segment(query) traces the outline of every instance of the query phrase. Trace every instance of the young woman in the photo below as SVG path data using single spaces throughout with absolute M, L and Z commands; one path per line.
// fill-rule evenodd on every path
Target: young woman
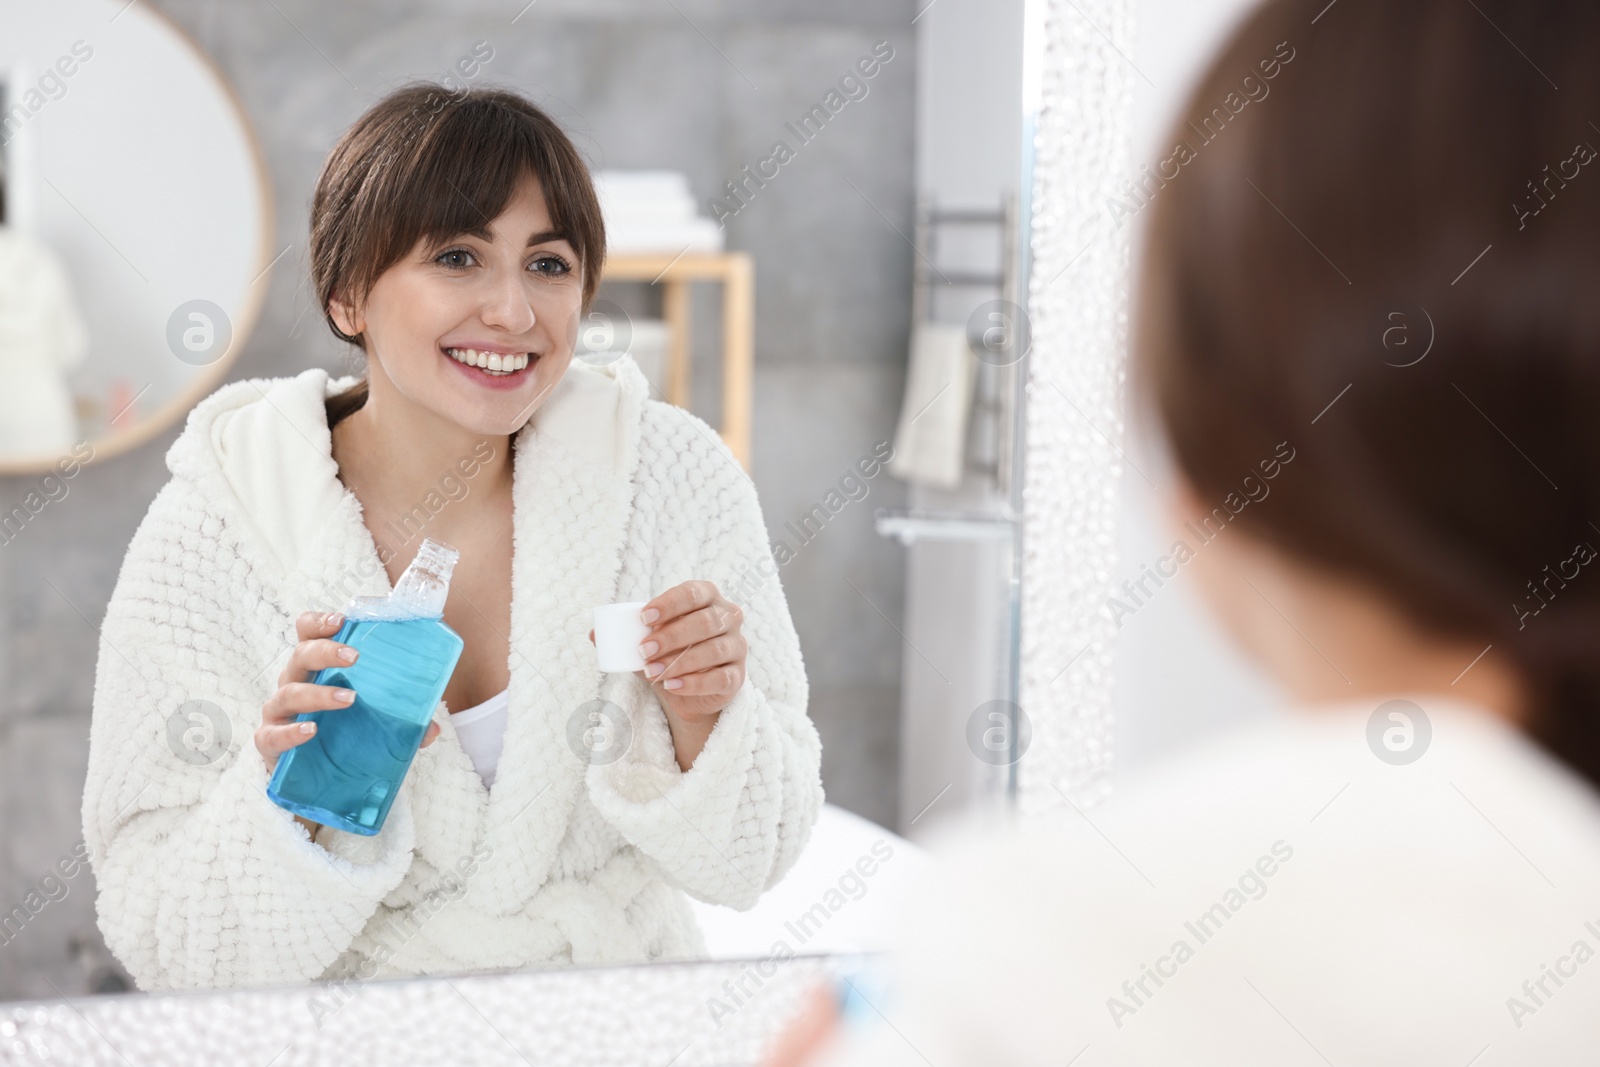
M 574 145 L 541 110 L 512 92 L 417 85 L 385 97 L 343 136 L 324 165 L 311 210 L 311 261 L 316 293 L 334 334 L 362 348 L 366 378 L 332 380 L 325 371 L 229 384 L 197 406 L 167 457 L 172 473 L 131 542 L 102 630 L 83 818 L 99 888 L 98 917 L 107 942 L 144 990 L 424 974 L 547 963 L 638 960 L 694 954 L 702 947 L 686 896 L 747 908 L 795 862 L 821 804 L 818 738 L 806 715 L 807 685 L 796 635 L 776 579 L 735 605 L 720 593 L 769 550 L 754 486 L 712 429 L 689 413 L 649 398 L 643 375 L 627 357 L 601 366 L 573 360 L 576 332 L 598 286 L 606 236 L 592 182 Z M 263 792 L 280 754 L 309 740 L 297 713 L 348 707 L 349 694 L 307 681 L 319 669 L 348 662 L 335 610 L 353 594 L 386 594 L 427 536 L 461 551 L 443 618 L 466 642 L 433 723 L 380 833 L 367 838 L 291 816 Z M 601 675 L 590 642 L 594 606 L 645 600 L 644 672 Z
M 904 916 L 910 936 L 875 1030 L 819 1058 L 829 1064 L 1467 1065 L 1593 1062 L 1600 1033 L 1600 439 L 1600 175 L 1594 174 L 1600 7 L 1547 0 L 1343 0 L 1337 4 L 1272 1 L 1247 18 L 1195 89 L 1168 144 L 1189 142 L 1195 154 L 1153 197 L 1134 344 L 1140 397 L 1152 401 L 1180 473 L 1172 498 L 1175 556 L 1229 633 L 1282 688 L 1286 714 L 1120 782 L 1110 804 L 991 843 L 956 848 L 944 879 Z M 1232 115 L 1211 142 L 1196 146 L 1194 129 L 1267 62 L 1278 64 L 1271 94 Z M 1222 508 L 1226 531 L 1203 545 L 1189 531 Z

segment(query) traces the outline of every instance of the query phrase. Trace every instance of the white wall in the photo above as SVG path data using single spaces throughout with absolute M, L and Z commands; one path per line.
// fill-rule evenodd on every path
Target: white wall
M 1200 604 L 1193 580 L 1181 571 L 1123 623 L 1118 633 L 1116 688 L 1117 730 L 1114 759 L 1119 772 L 1234 724 L 1274 713 L 1278 700 L 1266 679 L 1229 646 Z M 1137 41 L 1131 60 L 1137 67 L 1133 125 L 1134 164 L 1151 163 L 1170 152 L 1167 133 L 1188 92 L 1231 27 L 1251 6 L 1250 0 L 1140 0 Z M 1171 483 L 1164 460 L 1147 427 L 1130 419 L 1126 450 L 1133 468 L 1125 468 L 1117 584 L 1139 575 L 1141 567 L 1169 550 L 1173 542 L 1161 511 L 1162 491 Z M 1131 223 L 1139 227 L 1144 212 Z M 1142 231 L 1135 230 L 1135 249 Z
M 1004 788 L 1005 771 L 976 760 L 966 741 L 967 720 L 979 706 L 1004 695 L 1009 658 L 1007 583 L 1010 571 L 1008 544 L 928 541 L 908 546 L 902 677 L 899 832 L 917 840 L 945 819 Z M 1021 75 L 1023 0 L 918 0 L 916 166 L 919 196 L 946 208 L 999 210 L 1004 196 L 1017 192 L 1021 168 Z M 979 273 L 999 270 L 999 229 L 960 228 L 942 230 L 937 250 L 919 249 L 943 269 Z M 997 512 L 995 489 L 980 474 L 970 473 L 961 489 L 946 491 L 914 485 L 909 502 L 914 509 Z M 980 302 L 998 298 L 999 292 L 961 287 L 941 292 L 930 312 L 934 320 L 962 323 Z

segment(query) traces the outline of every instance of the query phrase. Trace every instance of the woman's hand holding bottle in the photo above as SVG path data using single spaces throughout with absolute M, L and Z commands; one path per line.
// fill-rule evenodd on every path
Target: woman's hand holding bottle
M 349 708 L 354 692 L 340 687 L 314 684 L 309 679 L 320 669 L 352 665 L 358 656 L 357 650 L 331 639 L 345 622 L 342 613 L 308 612 L 301 613 L 296 622 L 297 643 L 278 679 L 278 688 L 263 705 L 262 724 L 255 733 L 254 740 L 270 776 L 283 753 L 306 742 L 315 735 L 315 723 L 295 721 L 300 713 Z M 441 729 L 437 723 L 430 723 L 420 744 L 424 748 L 435 739 Z M 320 825 L 298 815 L 296 819 L 313 835 Z

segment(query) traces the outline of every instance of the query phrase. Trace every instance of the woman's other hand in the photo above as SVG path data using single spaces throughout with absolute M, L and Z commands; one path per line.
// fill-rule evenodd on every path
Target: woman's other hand
M 813 1055 L 838 1033 L 840 1022 L 839 1003 L 833 989 L 824 983 L 818 983 L 805 994 L 800 1009 L 779 1034 L 762 1063 L 762 1067 L 804 1067 L 813 1060 Z
M 687 770 L 698 755 L 722 710 L 730 703 L 745 681 L 748 645 L 741 632 L 743 610 L 723 596 L 712 581 L 692 579 L 675 586 L 646 603 L 641 616 L 652 629 L 640 646 L 647 667 L 638 674 L 654 687 L 671 726 L 680 769 Z
M 659 698 L 667 713 L 691 724 L 714 720 L 743 685 L 748 646 L 740 630 L 743 619 L 742 609 L 721 595 L 714 583 L 704 580 L 692 580 L 673 587 L 645 604 L 642 617 L 653 628 L 640 647 L 647 663 L 643 676 L 659 689 Z

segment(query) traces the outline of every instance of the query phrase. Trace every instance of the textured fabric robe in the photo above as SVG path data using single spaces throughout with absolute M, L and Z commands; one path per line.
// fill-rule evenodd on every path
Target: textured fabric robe
M 512 441 L 514 518 L 508 720 L 497 785 L 487 790 L 458 742 L 443 701 L 434 712 L 443 732 L 417 755 L 380 833 L 367 838 L 324 826 L 314 839 L 265 793 L 267 772 L 252 737 L 292 646 L 299 612 L 338 609 L 353 595 L 386 595 L 391 587 L 356 498 L 337 478 L 323 399 L 353 383 L 315 368 L 290 378 L 235 381 L 198 404 L 166 458 L 172 474 L 134 534 L 102 626 L 82 814 L 106 943 L 146 991 L 441 973 L 561 962 L 596 963 L 697 955 L 703 946 L 686 896 L 746 909 L 785 874 L 805 844 L 822 802 L 819 737 L 806 714 L 808 688 L 797 638 L 774 567 L 754 486 L 712 428 L 688 412 L 651 399 L 639 368 L 626 358 L 600 369 L 577 361 Z M 648 599 L 692 577 L 744 592 L 747 675 L 689 772 L 678 769 L 664 713 L 652 689 L 634 674 L 600 674 L 588 636 L 595 604 Z M 420 520 L 471 481 L 465 463 L 440 470 L 440 491 L 418 502 Z M 598 724 L 620 727 L 605 746 L 586 747 L 581 735 Z

